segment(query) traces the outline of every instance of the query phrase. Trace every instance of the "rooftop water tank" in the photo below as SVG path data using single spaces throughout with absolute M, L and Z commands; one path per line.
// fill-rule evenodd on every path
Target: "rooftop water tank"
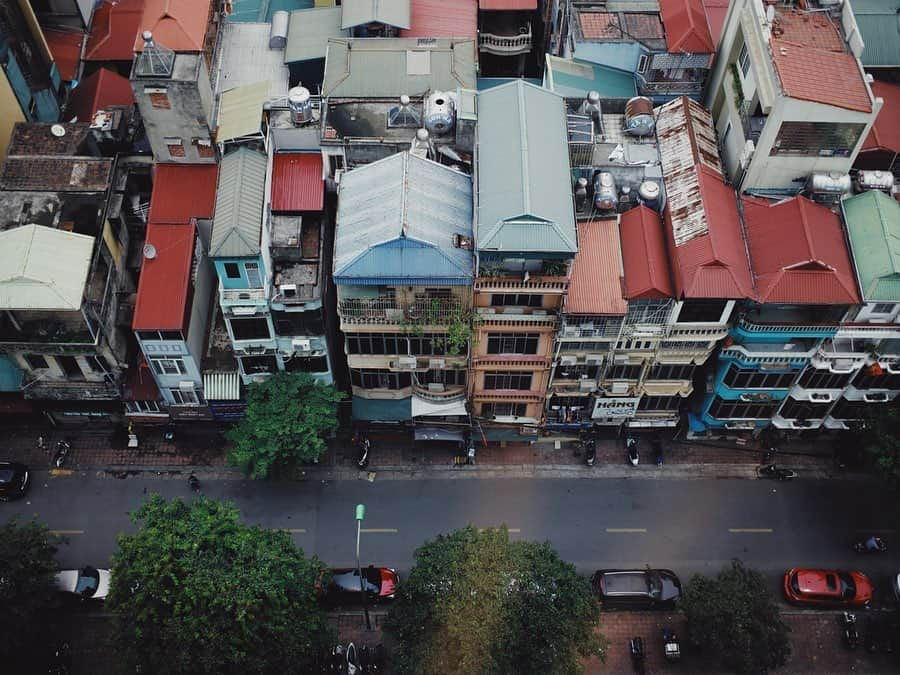
M 434 92 L 426 98 L 424 113 L 424 124 L 426 129 L 433 134 L 443 134 L 452 130 L 455 124 L 456 118 L 455 104 L 450 93 L 446 92 Z
M 629 99 L 626 104 L 625 111 L 625 133 L 637 136 L 646 136 L 653 133 L 655 126 L 652 101 L 647 97 L 640 96 Z
M 310 91 L 301 85 L 290 89 L 288 93 L 288 101 L 292 123 L 297 126 L 309 123 L 313 120 L 313 113 Z
M 613 175 L 608 172 L 600 172 L 595 176 L 594 183 L 594 205 L 597 209 L 604 210 L 615 210 L 618 205 L 618 200 L 617 191 Z

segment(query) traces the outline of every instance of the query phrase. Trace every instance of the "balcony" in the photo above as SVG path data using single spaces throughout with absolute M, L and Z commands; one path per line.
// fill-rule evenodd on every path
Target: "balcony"
M 473 366 L 480 367 L 523 368 L 532 369 L 536 368 L 543 369 L 549 368 L 551 361 L 550 357 L 541 355 L 509 354 L 490 354 L 486 355 L 478 356 L 473 359 Z
M 267 298 L 266 289 L 262 288 L 248 289 L 225 289 L 220 285 L 219 290 L 220 304 L 224 307 L 231 305 L 263 305 L 267 304 Z
M 25 399 L 34 400 L 100 401 L 105 400 L 118 400 L 121 396 L 120 388 L 110 376 L 101 381 L 75 380 L 53 380 L 40 377 L 30 379 L 24 384 L 23 393 Z
M 437 389 L 434 385 L 428 386 L 423 386 L 419 384 L 413 384 L 413 391 L 417 396 L 430 401 L 438 403 L 450 403 L 466 399 L 466 386 L 446 386 L 441 390 Z
M 570 286 L 568 277 L 552 276 L 530 276 L 526 278 L 517 276 L 515 277 L 480 277 L 475 280 L 474 285 L 475 292 L 490 293 L 520 293 L 543 294 L 565 294 Z
M 622 325 L 621 319 L 610 320 L 592 323 L 572 323 L 564 318 L 559 335 L 559 339 L 567 339 L 618 338 Z
M 496 327 L 500 326 L 515 327 L 541 327 L 555 331 L 558 324 L 557 316 L 553 313 L 548 313 L 549 310 L 523 307 L 478 307 L 476 313 L 478 322 L 486 327 Z
M 544 392 L 538 391 L 516 390 L 476 390 L 473 397 L 476 402 L 510 402 L 541 403 L 545 400 L 545 396 Z
M 479 32 L 479 51 L 501 56 L 508 56 L 531 53 L 532 45 L 532 32 L 530 22 L 519 26 L 517 34 L 506 35 L 487 32 Z M 514 28 L 508 32 L 512 33 L 516 29 Z
M 837 333 L 838 323 L 756 323 L 743 317 L 737 323 L 733 331 L 737 337 L 741 337 L 765 335 L 782 335 L 796 337 L 820 338 L 831 337 Z
M 7 311 L 0 314 L 0 343 L 13 344 L 25 347 L 29 345 L 95 345 L 94 323 L 96 316 L 92 308 L 86 304 L 83 305 L 84 313 L 77 311 L 42 312 L 38 311 Z M 87 316 L 93 321 L 86 321 Z
M 407 325 L 412 324 L 420 326 L 445 325 L 463 319 L 467 311 L 463 302 L 457 299 L 429 298 L 418 296 L 411 302 L 404 302 L 394 297 L 386 296 L 372 299 L 354 298 L 339 300 L 338 309 L 342 325 Z

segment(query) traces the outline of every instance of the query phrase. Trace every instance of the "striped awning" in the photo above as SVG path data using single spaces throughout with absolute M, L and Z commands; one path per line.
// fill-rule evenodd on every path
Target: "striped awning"
M 204 394 L 207 400 L 212 401 L 236 401 L 240 400 L 240 378 L 238 372 L 207 372 L 203 373 Z

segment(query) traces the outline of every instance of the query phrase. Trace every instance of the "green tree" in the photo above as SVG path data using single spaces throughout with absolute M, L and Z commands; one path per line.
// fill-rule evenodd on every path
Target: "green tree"
M 681 606 L 687 617 L 691 641 L 725 668 L 741 673 L 763 673 L 784 665 L 791 651 L 788 635 L 791 629 L 781 620 L 779 608 L 770 594 L 763 576 L 757 571 L 744 567 L 740 561 L 735 560 L 715 577 L 694 576 L 684 589 Z
M 311 672 L 313 658 L 334 639 L 321 606 L 317 603 L 315 585 L 324 567 L 316 558 L 306 559 L 287 533 L 242 525 L 234 505 L 204 498 L 186 504 L 180 498 L 169 502 L 154 494 L 130 517 L 140 527 L 135 534 L 119 534 L 111 572 L 111 589 L 106 605 L 113 615 L 115 641 L 129 667 L 140 665 L 143 671 L 161 675 L 181 673 L 219 675 Z
M 49 531 L 44 524 L 34 521 L 21 525 L 14 518 L 0 527 L 0 621 L 0 654 L 9 666 L 9 659 L 28 645 L 39 635 L 41 625 L 40 612 L 53 603 L 55 596 L 55 574 L 58 570 L 58 565 L 54 557 L 57 549 L 51 541 Z
M 226 438 L 233 444 L 228 457 L 230 463 L 240 467 L 254 478 L 266 478 L 275 466 L 286 464 L 291 461 L 314 461 L 326 451 L 324 436 L 338 426 L 337 404 L 345 396 L 332 386 L 320 384 L 308 373 L 278 373 L 261 382 L 252 384 L 248 387 L 245 419 L 226 433 Z
M 548 543 L 510 541 L 506 527 L 481 531 L 469 526 L 427 542 L 415 552 L 415 565 L 399 590 L 384 627 L 397 640 L 396 663 L 400 673 L 455 675 L 506 673 L 549 675 L 580 672 L 582 658 L 601 654 L 606 642 L 596 630 L 600 612 L 587 581 L 576 573 L 574 566 L 561 560 Z
M 895 406 L 876 406 L 876 411 L 867 416 L 863 434 L 864 446 L 876 472 L 887 481 L 894 483 L 900 483 L 900 413 Z

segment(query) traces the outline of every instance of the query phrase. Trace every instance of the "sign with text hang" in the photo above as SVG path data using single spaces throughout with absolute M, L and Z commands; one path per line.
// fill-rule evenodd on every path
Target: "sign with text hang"
M 623 397 L 619 398 L 600 398 L 596 400 L 594 409 L 592 414 L 592 418 L 626 418 L 633 417 L 636 413 L 640 397 Z

